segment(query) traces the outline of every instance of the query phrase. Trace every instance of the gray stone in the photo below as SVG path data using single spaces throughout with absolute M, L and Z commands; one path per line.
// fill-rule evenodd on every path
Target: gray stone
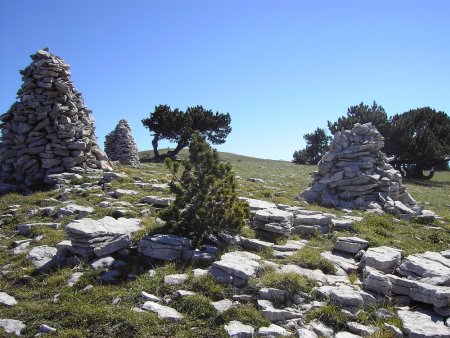
M 369 326 L 365 325 L 355 322 L 348 322 L 347 325 L 349 331 L 355 334 L 362 336 L 368 336 L 372 335 L 376 333 L 377 329 L 375 326 Z
M 371 295 L 352 286 L 344 284 L 340 284 L 338 285 L 329 287 L 329 292 L 330 298 L 333 302 L 345 307 L 346 306 L 357 308 L 369 307 L 375 303 L 376 299 Z
M 211 303 L 218 313 L 222 313 L 230 309 L 235 306 L 235 303 L 232 301 L 228 299 L 223 299 L 223 300 L 212 302 Z
M 383 328 L 387 331 L 392 334 L 394 338 L 403 338 L 404 336 L 401 330 L 397 327 L 393 325 L 387 323 L 383 323 Z
M 323 258 L 331 262 L 336 267 L 338 271 L 341 270 L 345 271 L 345 273 L 349 273 L 354 272 L 358 269 L 358 265 L 357 264 L 353 258 L 348 258 L 344 256 L 337 253 L 333 253 L 328 251 L 325 251 L 320 254 L 322 258 Z M 338 272 L 335 274 L 339 274 Z
M 302 249 L 306 244 L 308 242 L 304 240 L 292 240 L 288 239 L 284 245 L 274 245 L 273 248 L 275 250 L 284 252 L 295 251 Z
M 188 275 L 186 274 L 171 274 L 173 275 L 168 275 L 164 276 L 164 284 L 169 285 L 177 285 L 182 284 L 188 279 Z
M 402 251 L 395 248 L 384 246 L 381 247 L 369 248 L 365 253 L 361 261 L 362 266 L 368 266 L 386 273 L 392 273 L 395 269 L 400 263 L 402 255 Z
M 260 250 L 270 248 L 274 246 L 274 244 L 272 243 L 256 239 L 245 238 L 241 238 L 241 240 L 240 244 L 244 249 L 257 251 Z
M 159 302 L 161 301 L 160 298 L 152 294 L 150 294 L 146 292 L 142 291 L 141 294 L 144 299 L 150 301 L 155 302 Z
M 260 299 L 273 301 L 284 302 L 287 295 L 287 292 L 284 290 L 282 290 L 274 288 L 261 288 L 258 292 L 258 298 Z
M 78 219 L 84 218 L 85 217 L 92 213 L 95 210 L 91 207 L 88 207 L 82 206 L 75 204 L 71 203 L 69 204 L 68 204 L 64 207 L 59 208 L 56 213 L 58 217 L 61 217 L 76 214 Z
M 261 337 L 277 337 L 282 336 L 287 337 L 285 336 L 290 336 L 291 334 L 289 331 L 282 327 L 275 324 L 272 324 L 268 327 L 261 327 L 258 331 L 258 336 Z
M 159 235 L 147 236 L 140 240 L 138 244 L 138 251 L 142 254 L 149 257 L 158 259 L 167 260 L 182 260 L 184 252 L 191 249 L 192 243 L 189 239 L 182 237 L 174 235 L 165 235 L 157 234 Z
M 445 257 L 439 253 L 426 251 L 428 252 L 414 254 L 404 258 L 397 270 L 400 275 L 437 285 L 445 285 L 450 286 L 450 259 Z
M 318 337 L 315 332 L 307 328 L 299 328 L 301 329 L 297 329 L 297 337 L 300 338 L 318 338 Z
M 177 290 L 172 293 L 172 297 L 176 298 L 179 297 L 187 297 L 195 295 L 195 292 L 190 291 L 186 290 Z
M 313 320 L 313 321 L 309 323 L 310 328 L 320 337 L 332 337 L 334 333 L 332 328 L 328 327 L 319 321 L 315 320 Z
M 39 327 L 39 333 L 45 334 L 48 333 L 53 333 L 57 331 L 57 329 L 45 324 L 41 324 Z
M 81 277 L 85 274 L 82 272 L 76 272 L 74 273 L 73 273 L 67 282 L 67 285 L 70 287 L 74 286 L 77 283 L 81 280 Z
M 277 207 L 275 203 L 265 201 L 261 200 L 254 199 L 242 197 L 239 197 L 239 199 L 247 202 L 249 206 L 250 210 L 251 210 L 272 209 Z
M 260 260 L 260 256 L 247 252 L 235 251 L 224 254 L 219 261 L 214 262 L 208 272 L 219 282 L 227 284 L 232 284 L 235 286 L 240 287 L 245 286 L 250 278 L 251 277 L 255 276 L 261 264 L 257 261 Z
M 425 311 L 421 312 L 417 311 L 399 310 L 398 315 L 401 320 L 403 324 L 403 331 L 407 334 L 409 338 L 425 338 L 429 337 L 436 338 L 450 338 L 450 328 L 445 325 L 442 317 L 436 315 Z
M 383 295 L 390 295 L 392 287 L 391 281 L 388 275 L 386 275 L 379 271 L 366 266 L 363 271 L 363 284 L 365 289 L 373 291 Z
M 334 338 L 361 338 L 362 336 L 350 333 L 351 332 L 342 331 L 335 334 Z
M 107 257 L 102 257 L 98 258 L 93 261 L 92 260 L 91 267 L 95 270 L 108 269 L 114 264 L 115 260 L 112 256 L 105 256 Z
M 18 304 L 18 303 L 15 298 L 11 296 L 4 292 L 0 292 L 0 304 L 2 304 L 8 306 L 14 306 Z
M 25 329 L 26 325 L 21 321 L 20 320 L 8 319 L 0 319 L 0 327 L 2 327 L 4 331 L 8 333 L 12 333 L 18 336 L 22 335 L 21 334 L 21 331 Z
M 160 319 L 166 319 L 172 321 L 178 321 L 182 319 L 183 319 L 183 315 L 174 309 L 167 306 L 162 305 L 155 302 L 150 301 L 146 301 L 142 306 L 142 309 L 156 313 Z
M 57 251 L 56 247 L 44 246 L 36 246 L 28 253 L 27 257 L 38 270 L 44 270 L 56 265 L 62 262 L 62 260 L 58 260 Z
M 337 250 L 349 253 L 356 254 L 358 251 L 367 249 L 369 244 L 366 240 L 356 237 L 338 237 L 336 242 L 335 245 L 334 249 Z
M 119 198 L 123 196 L 133 196 L 138 194 L 138 192 L 134 190 L 124 189 L 117 189 L 113 192 L 113 196 L 116 198 Z
M 226 332 L 230 338 L 253 338 L 254 334 L 254 329 L 251 325 L 246 325 L 238 321 L 232 321 L 225 325 L 224 324 L 224 328 Z
M 305 215 L 297 214 L 295 217 L 294 221 L 294 225 L 331 225 L 332 223 L 332 217 L 327 215 L 320 214 L 310 215 Z

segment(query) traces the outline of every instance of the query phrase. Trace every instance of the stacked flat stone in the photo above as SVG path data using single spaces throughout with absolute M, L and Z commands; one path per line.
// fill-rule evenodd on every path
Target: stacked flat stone
M 384 145 L 384 138 L 371 123 L 363 124 L 357 124 L 350 130 L 335 133 L 329 152 L 324 155 L 318 165 L 318 170 L 313 175 L 313 184 L 302 193 L 302 197 L 308 202 L 329 206 L 349 208 L 364 208 L 383 209 L 396 214 L 414 214 L 421 213 L 413 198 L 406 192 L 406 188 L 402 184 L 402 175 L 388 163 L 388 158 L 381 150 Z
M 130 126 L 126 120 L 121 119 L 118 124 L 114 130 L 106 136 L 105 145 L 105 151 L 109 158 L 113 161 L 118 161 L 122 164 L 129 165 L 138 165 L 139 161 L 138 150 L 132 134 Z
M 76 167 L 87 169 L 100 169 L 107 158 L 98 146 L 94 128 L 94 121 L 91 111 L 85 106 L 81 95 L 74 87 L 70 77 L 70 66 L 61 59 L 44 49 L 31 55 L 32 63 L 20 72 L 23 76 L 23 83 L 17 94 L 19 99 L 10 107 L 7 113 L 0 116 L 2 136 L 0 146 L 0 182 L 30 185 L 36 182 L 43 181 L 47 175 L 69 171 Z
M 107 216 L 98 220 L 87 218 L 80 219 L 68 224 L 65 229 L 70 240 L 70 246 L 67 242 L 65 248 L 75 254 L 85 257 L 94 255 L 98 257 L 104 256 L 129 247 L 131 244 L 131 235 L 136 232 L 142 229 L 143 226 L 141 220 L 132 218 L 121 218 L 117 219 Z

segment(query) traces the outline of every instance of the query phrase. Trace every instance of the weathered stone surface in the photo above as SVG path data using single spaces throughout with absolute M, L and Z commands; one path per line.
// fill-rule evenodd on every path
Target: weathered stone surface
M 313 320 L 313 321 L 309 323 L 309 327 L 320 337 L 332 337 L 334 332 L 333 333 L 333 329 L 325 325 L 319 321 L 315 320 Z
M 254 336 L 254 329 L 251 325 L 246 325 L 238 321 L 232 321 L 225 325 L 224 324 L 224 328 L 226 332 L 230 338 L 253 338 Z
M 426 312 L 413 311 L 403 310 L 399 310 L 398 313 L 399 318 L 402 320 L 404 332 L 408 335 L 409 338 L 450 338 L 450 328 L 445 325 L 442 317 L 436 315 L 432 313 Z
M 440 286 L 424 283 L 418 281 L 397 277 L 399 276 L 389 275 L 389 278 L 392 285 L 392 293 L 402 295 L 409 296 L 411 299 L 433 305 L 438 308 L 443 307 L 450 307 L 450 287 Z
M 392 273 L 395 269 L 400 263 L 402 255 L 402 251 L 395 248 L 384 246 L 380 247 L 370 248 L 366 251 L 361 260 L 362 266 L 368 266 L 386 273 Z
M 219 301 L 213 302 L 211 303 L 218 313 L 222 313 L 226 311 L 235 306 L 235 303 L 232 301 L 228 299 L 224 299 Z
M 284 302 L 287 295 L 286 291 L 274 288 L 261 288 L 258 292 L 258 298 L 260 299 L 273 301 L 280 302 Z
M 349 331 L 353 333 L 364 337 L 372 335 L 376 333 L 377 329 L 375 326 L 369 326 L 365 325 L 355 322 L 348 322 L 347 325 Z
M 173 203 L 175 200 L 175 198 L 171 197 L 150 196 L 149 196 L 146 196 L 142 198 L 140 202 L 143 203 L 149 204 L 155 207 L 166 207 Z
M 286 235 L 287 236 L 291 234 L 291 232 L 293 221 L 293 214 L 290 212 L 274 208 L 264 209 L 256 210 L 252 222 L 252 227 L 269 232 L 272 232 Z
M 350 332 L 345 331 L 341 331 L 334 335 L 334 338 L 361 338 L 362 336 L 350 333 Z
M 118 161 L 122 164 L 129 165 L 135 165 L 139 164 L 138 150 L 131 131 L 131 128 L 126 120 L 121 119 L 115 129 L 106 136 L 105 141 L 105 151 L 109 158 L 113 161 Z
M 22 335 L 21 334 L 21 331 L 25 329 L 26 325 L 21 321 L 20 320 L 8 319 L 0 319 L 0 327 L 2 327 L 4 331 L 8 333 L 12 333 L 18 336 Z
M 336 267 L 338 276 L 339 275 L 344 275 L 343 272 L 339 273 L 339 270 L 346 272 L 344 273 L 348 273 L 355 272 L 358 268 L 358 266 L 354 259 L 338 253 L 339 252 L 333 252 L 325 251 L 320 254 L 322 258 L 329 260 Z
M 84 274 L 83 272 L 76 272 L 74 273 L 73 273 L 67 282 L 67 285 L 70 287 L 74 286 L 75 284 L 79 282 L 81 278 Z
M 318 338 L 318 337 L 314 331 L 307 328 L 301 328 L 297 330 L 297 337 L 300 338 Z
M 134 190 L 126 189 L 117 189 L 113 192 L 113 196 L 117 198 L 119 198 L 123 196 L 133 196 L 138 194 L 138 192 Z
M 260 309 L 263 316 L 272 322 L 284 321 L 295 318 L 301 318 L 303 314 L 292 309 L 279 309 L 275 308 L 269 300 L 258 300 L 257 303 Z
M 245 238 L 241 238 L 240 244 L 244 249 L 256 251 L 264 249 L 273 247 L 275 245 L 272 243 L 256 239 Z
M 184 252 L 191 249 L 192 245 L 192 241 L 186 238 L 174 235 L 167 235 L 157 234 L 159 235 L 147 236 L 138 242 L 138 249 L 139 253 L 153 258 L 165 260 L 182 260 Z
M 18 304 L 18 303 L 15 298 L 4 292 L 0 292 L 0 304 L 2 304 L 8 306 L 14 306 Z
M 161 301 L 160 298 L 152 294 L 150 294 L 144 291 L 142 291 L 141 294 L 144 299 L 150 301 L 155 302 L 159 302 Z
M 155 302 L 150 301 L 146 301 L 142 306 L 142 309 L 156 313 L 160 319 L 166 319 L 172 321 L 178 321 L 182 319 L 183 319 L 183 315 L 174 309 L 167 306 L 162 305 Z
M 376 299 L 371 295 L 355 287 L 345 284 L 340 284 L 336 286 L 323 286 L 318 288 L 318 292 L 324 295 L 328 295 L 333 302 L 338 304 L 342 306 L 348 306 L 356 308 L 360 308 L 367 307 L 375 303 Z
M 290 336 L 291 334 L 289 331 L 282 327 L 275 324 L 272 324 L 268 327 L 261 327 L 258 331 L 258 336 L 261 337 L 277 337 L 282 336 L 287 337 L 285 336 Z
M 386 275 L 379 271 L 375 269 L 369 267 L 365 267 L 363 271 L 363 284 L 365 289 L 369 290 L 385 295 L 390 295 L 391 293 L 392 285 L 389 276 L 390 275 Z
M 186 274 L 171 274 L 173 275 L 168 275 L 164 276 L 164 284 L 171 285 L 177 285 L 182 284 L 188 279 L 188 275 Z
M 27 257 L 38 270 L 44 270 L 56 265 L 62 261 L 58 259 L 56 247 L 44 246 L 36 246 L 28 253 Z
M 20 185 L 29 186 L 34 183 L 52 182 L 46 180 L 46 176 L 71 171 L 76 168 L 86 171 L 92 168 L 102 169 L 101 161 L 107 162 L 108 158 L 98 147 L 92 112 L 85 106 L 81 95 L 74 87 L 70 77 L 69 65 L 65 64 L 63 60 L 45 50 L 40 50 L 31 56 L 33 62 L 21 72 L 23 76 L 23 83 L 18 92 L 18 101 L 12 104 L 7 113 L 2 115 L 0 153 L 0 182 L 10 182 Z M 48 76 L 40 75 L 47 72 Z
M 332 217 L 328 215 L 320 214 L 307 215 L 297 214 L 295 217 L 294 221 L 294 225 L 331 225 L 332 223 Z
M 407 257 L 403 260 L 397 270 L 400 275 L 422 281 L 426 283 L 438 285 L 445 285 L 450 286 L 450 259 L 445 257 L 441 254 L 436 252 L 431 252 L 413 254 Z
M 335 245 L 334 249 L 337 250 L 349 253 L 355 254 L 361 250 L 364 250 L 368 248 L 368 241 L 365 240 L 357 237 L 338 237 L 336 242 Z
M 61 217 L 76 214 L 78 219 L 84 218 L 85 217 L 92 213 L 93 213 L 94 209 L 92 207 L 88 207 L 82 206 L 76 204 L 70 203 L 65 206 L 58 209 L 56 213 L 58 217 Z
M 239 197 L 240 200 L 246 201 L 249 205 L 250 210 L 272 209 L 274 208 L 276 208 L 276 204 L 274 203 L 261 200 L 254 199 L 242 197 Z
M 238 287 L 241 287 L 246 285 L 250 277 L 254 276 L 258 270 L 260 265 L 259 261 L 261 256 L 243 251 L 235 251 L 224 254 L 219 261 L 214 262 L 208 272 L 219 282 L 227 284 L 231 284 Z
M 98 220 L 86 218 L 69 223 L 66 227 L 66 231 L 71 242 L 71 250 L 76 254 L 83 256 L 87 256 L 94 254 L 98 257 L 104 256 L 128 247 L 131 243 L 131 234 L 142 229 L 142 224 L 141 220 L 132 218 L 128 219 L 124 218 L 115 219 L 111 217 L 107 216 Z
M 287 240 L 285 244 L 281 245 L 274 245 L 273 248 L 275 250 L 284 252 L 295 251 L 302 249 L 306 244 L 308 242 L 305 240 Z
M 105 256 L 107 257 L 102 257 L 98 258 L 93 261 L 92 260 L 91 267 L 95 270 L 108 269 L 114 264 L 115 260 L 112 256 Z

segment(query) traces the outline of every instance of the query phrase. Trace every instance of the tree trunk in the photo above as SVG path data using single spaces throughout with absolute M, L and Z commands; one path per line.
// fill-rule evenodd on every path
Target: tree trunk
M 155 159 L 159 159 L 160 157 L 159 150 L 158 152 L 158 147 L 159 135 L 156 135 L 155 133 L 154 139 L 153 137 L 152 144 L 154 153 L 154 157 Z
M 168 151 L 166 155 L 170 157 L 175 157 L 183 148 L 187 146 L 188 143 L 189 142 L 183 139 L 179 141 L 175 149 L 170 151 Z

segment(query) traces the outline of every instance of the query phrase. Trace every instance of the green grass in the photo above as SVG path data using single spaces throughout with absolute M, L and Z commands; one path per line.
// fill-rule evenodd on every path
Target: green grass
M 85 273 L 80 283 L 71 288 L 65 285 L 74 270 L 68 267 L 56 269 L 42 275 L 37 274 L 25 254 L 15 255 L 11 252 L 13 241 L 27 239 L 32 240 L 29 248 L 40 245 L 55 245 L 66 237 L 63 227 L 77 217 L 71 216 L 58 220 L 52 215 L 44 216 L 41 212 L 29 216 L 28 211 L 52 205 L 56 208 L 63 206 L 63 201 L 57 199 L 62 191 L 40 191 L 25 197 L 19 194 L 7 194 L 0 197 L 0 215 L 5 213 L 11 205 L 20 205 L 12 217 L 2 220 L 0 243 L 0 290 L 14 296 L 20 302 L 16 307 L 0 307 L 1 317 L 23 320 L 27 326 L 23 336 L 30 337 L 35 335 L 40 324 L 44 323 L 58 328 L 57 337 L 148 337 L 163 336 L 186 337 L 225 337 L 223 325 L 231 320 L 239 320 L 256 328 L 271 324 L 261 314 L 254 303 L 239 306 L 220 314 L 213 314 L 209 302 L 232 297 L 233 287 L 219 284 L 211 276 L 193 277 L 192 270 L 195 265 L 151 261 L 144 257 L 131 256 L 127 261 L 128 265 L 123 271 L 124 277 L 129 273 L 137 275 L 134 280 L 122 279 L 116 284 L 101 284 L 96 280 L 100 272 L 93 271 L 88 264 L 80 263 L 76 270 Z M 438 221 L 432 224 L 437 230 L 416 222 L 397 221 L 391 216 L 371 216 L 357 212 L 353 214 L 364 215 L 364 220 L 354 226 L 352 230 L 338 232 L 337 236 L 357 236 L 367 239 L 372 246 L 389 245 L 404 250 L 405 255 L 428 250 L 437 252 L 450 248 L 450 172 L 437 172 L 431 181 L 405 181 L 406 186 L 411 195 L 426 208 L 434 211 L 444 218 L 445 224 Z M 339 214 L 337 210 L 306 204 L 298 199 L 299 194 L 311 183 L 310 174 L 316 170 L 315 166 L 295 165 L 289 162 L 265 160 L 225 153 L 220 153 L 222 160 L 231 162 L 236 175 L 240 176 L 237 195 Z M 155 192 L 146 187 L 140 188 L 135 185 L 133 176 L 140 176 L 143 182 L 169 183 L 170 174 L 163 163 L 145 163 L 138 167 L 118 166 L 116 171 L 126 173 L 129 177 L 119 181 L 113 181 L 105 192 L 99 189 L 83 193 L 75 190 L 66 194 L 66 199 L 80 205 L 96 207 L 90 218 L 96 219 L 109 215 L 113 217 L 118 206 L 104 209 L 95 206 L 100 202 L 106 200 L 109 193 L 119 188 L 136 190 L 139 194 L 109 201 L 130 201 L 131 216 L 142 218 L 145 229 L 133 236 L 133 244 L 147 234 L 159 232 L 161 225 L 154 222 L 159 213 L 150 207 L 137 205 L 144 195 L 170 196 L 170 192 Z M 184 320 L 174 323 L 159 319 L 152 313 L 138 313 L 131 309 L 143 305 L 142 290 L 163 297 L 171 294 L 177 289 L 186 289 L 196 292 L 197 296 L 174 300 L 171 304 L 186 316 Z M 327 273 L 333 273 L 335 266 L 320 257 L 320 252 L 333 248 L 335 237 L 316 236 L 309 239 L 309 245 L 289 258 L 277 263 L 293 263 L 307 268 L 320 269 Z M 255 280 L 259 285 L 285 289 L 292 293 L 309 291 L 314 284 L 300 276 L 280 275 L 270 269 L 262 270 Z M 316 318 L 340 328 L 347 319 L 335 305 L 328 306 L 308 312 L 306 319 Z M 26 236 L 19 235 L 16 230 L 18 224 L 27 222 L 61 222 L 60 229 L 35 228 Z M 176 287 L 164 285 L 163 280 L 165 274 L 187 272 L 191 276 L 184 284 Z M 373 320 L 372 310 L 365 310 L 357 320 L 363 323 L 371 323 L 380 327 L 381 323 Z M 247 226 L 242 233 L 247 237 L 258 237 L 258 233 Z M 249 177 L 262 178 L 264 183 L 248 182 Z M 258 253 L 271 260 L 271 249 Z M 33 276 L 29 283 L 20 282 L 24 275 Z M 83 293 L 82 288 L 90 284 L 95 287 L 91 290 Z M 111 304 L 113 297 L 120 297 L 121 301 L 115 305 Z M 148 269 L 156 269 L 156 275 L 152 277 L 147 273 Z M 59 294 L 59 303 L 53 303 L 55 294 Z M 393 318 L 392 323 L 399 326 L 398 318 Z M 141 217 L 141 213 L 147 211 L 149 215 Z M 377 337 L 385 337 L 383 330 Z M 87 178 L 77 183 L 86 183 Z

